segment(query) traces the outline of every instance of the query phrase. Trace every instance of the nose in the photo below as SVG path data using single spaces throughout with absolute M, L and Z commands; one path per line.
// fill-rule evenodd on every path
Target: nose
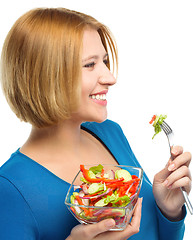
M 102 72 L 101 70 L 101 74 L 99 78 L 99 83 L 103 85 L 106 85 L 111 86 L 115 84 L 116 83 L 116 79 L 107 66 L 104 66 L 104 68 Z

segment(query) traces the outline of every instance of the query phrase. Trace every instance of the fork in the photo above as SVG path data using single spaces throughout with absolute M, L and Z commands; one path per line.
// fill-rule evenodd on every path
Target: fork
M 164 121 L 163 122 L 160 126 L 162 130 L 163 130 L 167 137 L 170 149 L 171 160 L 172 159 L 173 161 L 173 158 L 171 152 L 172 147 L 174 142 L 173 139 L 174 141 L 174 135 L 173 131 L 169 125 Z M 183 195 L 184 199 L 186 203 L 186 205 L 191 215 L 193 215 L 193 208 L 188 196 L 187 192 L 185 191 L 183 187 L 181 187 L 181 191 Z

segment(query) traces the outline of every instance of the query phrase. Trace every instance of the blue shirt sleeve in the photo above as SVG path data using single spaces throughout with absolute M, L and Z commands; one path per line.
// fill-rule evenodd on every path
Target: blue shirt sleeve
M 0 219 L 0 239 L 9 240 L 35 240 L 39 239 L 38 233 L 37 224 L 29 207 L 27 203 L 23 197 L 17 189 L 9 180 L 5 178 L 0 176 L 0 214 L 1 212 Z
M 183 218 L 181 221 L 173 222 L 164 217 L 164 216 L 161 212 L 157 205 L 155 203 L 156 207 L 158 219 L 159 233 L 159 240 L 164 240 L 168 239 L 172 240 L 183 239 L 185 228 L 184 220 L 187 213 L 186 210 L 185 206 L 183 206 L 182 210 Z

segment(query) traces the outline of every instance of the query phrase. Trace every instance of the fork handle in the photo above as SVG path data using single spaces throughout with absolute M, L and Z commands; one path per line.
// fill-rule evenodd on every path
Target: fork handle
M 193 208 L 188 196 L 187 192 L 182 188 L 181 187 L 181 191 L 185 200 L 186 204 L 187 207 L 191 215 L 193 215 Z

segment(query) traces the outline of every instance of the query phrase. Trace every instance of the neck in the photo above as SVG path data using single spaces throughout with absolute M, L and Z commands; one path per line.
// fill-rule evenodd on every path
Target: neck
M 34 148 L 35 147 L 42 150 L 46 148 L 46 151 L 55 152 L 62 152 L 66 151 L 71 152 L 78 152 L 80 149 L 82 141 L 82 136 L 81 132 L 80 123 L 75 122 L 71 120 L 65 120 L 64 122 L 54 126 L 39 129 L 39 128 L 32 127 L 31 133 L 28 140 L 27 141 L 21 149 L 25 149 L 30 146 Z

